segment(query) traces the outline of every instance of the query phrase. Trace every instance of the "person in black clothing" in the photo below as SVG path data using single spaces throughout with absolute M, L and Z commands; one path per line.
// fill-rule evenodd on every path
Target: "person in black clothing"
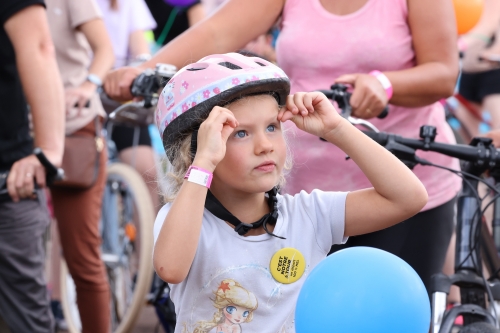
M 193 0 L 188 6 L 174 6 L 163 0 L 145 0 L 145 1 L 157 24 L 157 26 L 153 31 L 156 43 L 160 47 L 166 44 L 203 18 L 204 18 L 205 14 L 203 6 L 199 0 Z
M 34 146 L 41 147 L 50 162 L 56 165 L 61 165 L 64 141 L 64 104 L 62 84 L 55 59 L 54 50 L 46 19 L 43 0 L 1 0 L 0 6 L 0 189 L 8 189 L 9 196 L 3 195 L 0 204 L 0 331 L 4 325 L 12 332 L 53 332 L 53 323 L 44 275 L 44 256 L 43 235 L 50 222 L 43 193 L 39 188 L 35 193 L 35 182 L 41 189 L 45 184 L 45 170 L 32 153 Z M 33 137 L 31 136 L 28 115 L 30 111 L 33 123 Z

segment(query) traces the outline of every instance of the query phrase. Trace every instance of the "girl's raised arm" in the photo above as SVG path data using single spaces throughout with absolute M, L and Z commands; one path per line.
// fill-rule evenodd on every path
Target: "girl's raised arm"
M 373 232 L 389 227 L 406 219 L 418 213 L 427 204 L 427 192 L 423 185 L 413 172 L 408 168 L 391 153 L 356 128 L 338 114 L 328 99 L 322 94 L 317 92 L 297 93 L 288 97 L 286 109 L 280 112 L 279 118 L 281 121 L 292 120 L 300 129 L 323 138 L 339 147 L 357 164 L 372 184 L 373 188 L 351 192 L 347 195 L 344 236 L 353 236 Z
M 154 248 L 153 259 L 154 268 L 162 280 L 176 284 L 182 282 L 187 276 L 196 253 L 201 230 L 205 201 L 208 188 L 185 180 L 174 200 L 162 226 Z M 210 172 L 214 172 L 216 165 L 224 158 L 227 139 L 237 125 L 237 120 L 229 110 L 219 107 L 215 107 L 206 120 L 202 123 L 198 132 L 198 145 L 195 158 L 192 165 L 202 168 Z

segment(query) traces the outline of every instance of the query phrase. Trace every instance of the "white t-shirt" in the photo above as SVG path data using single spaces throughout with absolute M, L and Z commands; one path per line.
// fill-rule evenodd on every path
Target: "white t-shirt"
M 216 329 L 217 325 L 212 328 L 200 329 L 200 323 L 217 322 L 226 320 L 222 311 L 234 311 L 244 314 L 239 324 L 234 324 L 228 332 L 267 332 L 294 333 L 294 313 L 296 301 L 301 287 L 310 272 L 328 253 L 332 244 L 344 243 L 347 239 L 344 237 L 346 192 L 323 192 L 316 189 L 309 194 L 303 191 L 294 196 L 286 195 L 278 195 L 279 216 L 273 233 L 287 239 L 281 239 L 265 234 L 257 236 L 240 236 L 228 224 L 217 218 L 206 209 L 204 213 L 201 233 L 196 254 L 187 277 L 182 283 L 171 285 L 171 298 L 175 305 L 177 316 L 176 333 L 226 332 L 226 330 Z M 299 280 L 290 284 L 283 284 L 274 279 L 270 271 L 270 262 L 273 255 L 279 250 L 288 247 L 298 249 L 304 256 L 306 263 L 305 272 Z M 154 235 L 155 243 L 171 204 L 167 204 L 159 212 L 154 225 Z M 232 290 L 234 296 L 228 296 Z
M 156 27 L 156 23 L 144 0 L 118 0 L 118 10 L 114 10 L 110 8 L 110 0 L 96 0 L 103 14 L 103 19 L 107 30 L 110 36 L 115 56 L 115 68 L 126 65 L 129 53 L 129 37 L 131 33 L 140 30 L 151 30 Z

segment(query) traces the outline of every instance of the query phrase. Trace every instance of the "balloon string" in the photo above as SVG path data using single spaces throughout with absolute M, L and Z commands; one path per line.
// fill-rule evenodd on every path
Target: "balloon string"
M 162 46 L 165 40 L 169 33 L 177 15 L 179 12 L 179 7 L 175 6 L 171 12 L 165 25 L 161 33 L 156 42 L 157 46 Z

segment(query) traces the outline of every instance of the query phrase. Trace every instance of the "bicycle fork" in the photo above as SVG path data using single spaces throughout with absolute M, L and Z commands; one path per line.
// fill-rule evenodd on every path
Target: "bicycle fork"
M 485 291 L 487 287 L 482 277 L 481 246 L 476 243 L 481 231 L 481 210 L 475 191 L 479 181 L 472 179 L 468 179 L 468 184 L 464 179 L 462 190 L 458 197 L 457 206 L 457 233 L 455 265 L 455 274 L 449 277 L 443 274 L 437 274 L 432 277 L 431 285 L 432 299 L 432 312 L 431 333 L 447 333 L 451 332 L 456 316 L 463 315 L 465 325 L 478 321 L 487 321 L 496 326 L 496 319 L 486 310 Z M 462 305 L 453 308 L 446 313 L 446 298 L 452 284 L 460 287 Z

